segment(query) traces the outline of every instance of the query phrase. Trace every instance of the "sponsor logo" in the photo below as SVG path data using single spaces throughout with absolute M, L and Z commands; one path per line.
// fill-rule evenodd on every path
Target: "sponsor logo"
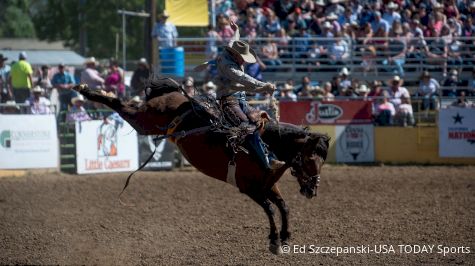
M 10 130 L 5 130 L 0 133 L 0 145 L 5 148 L 11 148 L 11 134 Z
M 343 112 L 342 108 L 339 107 L 339 106 L 332 104 L 321 104 L 318 106 L 319 118 L 322 120 L 335 120 L 342 116 Z
M 14 130 L 5 130 L 0 133 L 0 145 L 5 148 L 10 149 L 14 143 L 19 144 L 23 142 L 23 145 L 29 145 L 28 142 L 33 141 L 47 141 L 51 139 L 50 131 L 28 130 L 12 131 Z
M 360 157 L 367 153 L 370 145 L 369 135 L 365 132 L 364 128 L 358 127 L 346 126 L 345 130 L 339 140 L 340 149 L 348 155 L 350 155 L 353 160 L 357 161 L 359 157 Z

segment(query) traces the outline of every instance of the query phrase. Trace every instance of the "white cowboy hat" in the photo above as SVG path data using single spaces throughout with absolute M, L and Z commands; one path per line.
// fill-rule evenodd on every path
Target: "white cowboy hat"
M 324 0 L 316 0 L 315 3 L 317 5 L 321 6 L 325 6 L 326 4 Z
M 364 84 L 361 84 L 356 90 L 356 92 L 361 93 L 365 93 L 370 91 L 368 87 Z
M 73 105 L 78 101 L 80 101 L 84 103 L 85 101 L 85 99 L 83 95 L 79 94 L 78 96 L 72 98 L 71 102 Z
M 331 13 L 327 16 L 326 17 L 327 20 L 337 20 L 338 18 L 338 16 L 334 13 L 333 12 Z
M 230 52 L 241 57 L 245 63 L 254 63 L 256 62 L 256 58 L 254 56 L 251 52 L 251 48 L 250 48 L 248 43 L 241 41 L 234 41 L 232 45 L 232 47 L 226 46 L 225 49 Z
M 458 75 L 458 71 L 456 69 L 452 69 L 450 72 L 450 75 L 453 76 L 457 76 Z
M 36 92 L 40 93 L 44 92 L 43 88 L 42 88 L 38 85 L 36 86 L 32 89 L 33 94 L 34 93 Z
M 399 6 L 393 2 L 390 2 L 387 6 L 388 9 L 397 9 Z
M 140 58 L 139 63 L 140 64 L 142 64 L 147 65 L 147 61 L 146 58 Z
M 162 10 L 164 11 L 160 13 L 157 17 L 158 18 L 168 18 L 170 17 L 169 13 L 165 10 Z
M 90 57 L 86 59 L 84 63 L 85 65 L 92 64 L 96 64 L 97 62 L 95 58 L 96 57 Z
M 401 79 L 398 75 L 394 75 L 396 76 L 392 76 L 394 77 L 388 80 L 388 85 L 392 85 L 395 82 L 399 82 L 399 86 L 401 86 L 403 83 L 404 82 L 403 79 Z
M 294 89 L 293 85 L 286 83 L 285 83 L 282 89 L 282 91 L 290 91 Z
M 346 67 L 344 67 L 340 72 L 339 74 L 342 75 L 348 76 L 350 73 Z
M 329 21 L 325 21 L 323 25 L 323 28 L 332 28 L 333 27 Z

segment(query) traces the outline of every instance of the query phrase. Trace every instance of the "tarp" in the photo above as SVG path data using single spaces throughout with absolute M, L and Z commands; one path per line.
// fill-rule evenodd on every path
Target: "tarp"
M 168 21 L 172 22 L 175 26 L 206 26 L 209 24 L 208 5 L 207 0 L 195 0 L 191 1 L 187 0 L 166 0 L 165 5 L 166 10 L 170 16 Z
M 38 50 L 32 51 L 26 50 L 27 56 L 27 61 L 32 65 L 38 66 L 42 65 L 46 65 L 53 66 L 63 63 L 69 66 L 80 66 L 84 64 L 85 58 L 78 54 L 72 51 L 62 51 Z M 18 61 L 19 54 L 23 50 L 0 50 L 0 52 L 3 56 L 8 57 L 7 64 L 9 64 L 13 61 Z

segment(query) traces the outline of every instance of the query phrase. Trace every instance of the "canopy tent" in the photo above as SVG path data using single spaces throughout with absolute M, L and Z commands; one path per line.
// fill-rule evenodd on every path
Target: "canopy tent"
M 24 50 L 27 54 L 27 60 L 30 64 L 35 66 L 46 65 L 53 66 L 62 63 L 69 66 L 80 66 L 84 64 L 85 58 L 75 52 L 66 50 Z M 8 65 L 13 61 L 18 61 L 19 54 L 23 50 L 0 50 L 0 52 L 3 56 L 8 58 L 7 63 Z

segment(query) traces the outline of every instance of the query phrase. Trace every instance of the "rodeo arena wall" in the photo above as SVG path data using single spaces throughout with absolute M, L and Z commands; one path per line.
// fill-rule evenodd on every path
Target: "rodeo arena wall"
M 370 101 L 320 101 L 302 100 L 297 102 L 283 101 L 279 103 L 280 121 L 307 126 L 312 130 L 328 134 L 332 139 L 328 162 L 333 163 L 369 163 L 376 162 L 400 164 L 414 163 L 423 164 L 475 164 L 475 109 L 467 108 L 440 109 L 437 126 L 429 127 L 375 127 L 372 122 Z M 107 119 L 77 122 L 68 126 L 72 128 L 67 135 L 58 125 L 54 115 L 0 115 L 0 169 L 23 169 L 58 168 L 66 171 L 69 167 L 64 167 L 63 158 L 71 158 L 74 166 L 69 168 L 70 172 L 81 174 L 134 171 L 157 149 L 144 170 L 170 170 L 176 166 L 177 148 L 169 141 L 154 142 L 153 136 L 142 136 L 137 134 L 129 124 L 116 115 L 110 115 Z M 65 141 L 66 135 L 73 139 L 69 143 Z

